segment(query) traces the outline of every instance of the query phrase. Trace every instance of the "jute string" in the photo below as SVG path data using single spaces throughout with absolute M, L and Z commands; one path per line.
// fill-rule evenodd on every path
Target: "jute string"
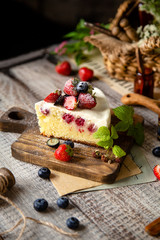
M 15 208 L 20 214 L 22 217 L 14 226 L 7 230 L 3 232 L 0 232 L 0 236 L 1 236 L 10 232 L 17 228 L 23 221 L 23 225 L 19 234 L 17 238 L 16 239 L 16 240 L 20 240 L 23 234 L 26 227 L 26 221 L 27 219 L 35 222 L 39 224 L 41 224 L 49 227 L 64 235 L 66 235 L 72 237 L 77 237 L 78 235 L 77 231 L 76 233 L 72 233 L 66 232 L 62 229 L 58 227 L 50 222 L 43 221 L 35 219 L 30 217 L 26 217 L 22 211 L 18 206 L 17 208 L 17 205 L 8 198 L 0 194 L 0 199 L 4 200 L 5 201 Z
M 20 208 L 13 202 L 8 198 L 2 195 L 3 194 L 7 191 L 9 186 L 12 187 L 15 183 L 15 179 L 13 175 L 8 169 L 4 168 L 0 168 L 0 199 L 1 199 L 8 203 L 16 209 L 20 214 L 22 216 L 14 226 L 9 229 L 5 231 L 0 233 L 0 237 L 1 236 L 10 232 L 17 228 L 22 222 L 23 224 L 21 230 L 16 240 L 20 240 L 23 234 L 26 227 L 26 221 L 27 219 L 43 225 L 47 226 L 60 233 L 71 237 L 77 237 L 78 235 L 78 233 L 77 232 L 73 233 L 66 232 L 62 229 L 58 227 L 50 222 L 43 221 L 35 219 L 30 217 L 26 217 Z

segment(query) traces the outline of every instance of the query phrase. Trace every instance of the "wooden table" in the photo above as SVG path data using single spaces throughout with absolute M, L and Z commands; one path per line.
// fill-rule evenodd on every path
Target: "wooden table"
M 142 239 L 149 240 L 153 238 L 144 231 L 144 227 L 159 216 L 160 204 L 160 185 L 159 181 L 151 183 L 118 188 L 107 190 L 74 194 L 68 195 L 71 205 L 67 210 L 59 209 L 56 203 L 58 196 L 57 192 L 50 181 L 39 178 L 37 174 L 39 167 L 16 160 L 11 155 L 11 144 L 18 138 L 19 134 L 12 133 L 0 132 L 0 167 L 7 167 L 12 171 L 16 179 L 16 184 L 6 195 L 18 205 L 23 211 L 25 215 L 53 223 L 67 231 L 71 231 L 66 227 L 65 223 L 67 218 L 73 216 L 77 217 L 81 223 L 78 239 L 89 239 L 96 240 L 100 239 L 117 240 L 121 239 L 129 240 Z M 1 72 L 0 73 L 0 114 L 12 107 L 15 106 L 34 112 L 34 103 L 42 99 L 54 89 L 63 87 L 64 83 L 68 78 L 57 74 L 53 64 L 44 57 L 40 57 L 43 50 L 11 60 L 0 63 Z M 135 112 L 144 116 L 148 115 L 145 121 L 145 132 L 147 137 L 143 146 L 143 148 L 150 160 L 151 156 L 153 160 L 150 164 L 152 168 L 158 163 L 158 158 L 153 158 L 151 151 L 153 147 L 159 145 L 156 135 L 157 127 L 157 115 L 149 110 L 141 107 L 135 107 Z M 48 228 L 28 221 L 26 229 L 22 239 L 31 240 L 69 239 L 70 238 Z M 6 203 L 0 200 L 0 232 L 12 226 L 20 218 L 15 210 Z M 111 107 L 115 107 L 121 105 L 120 100 L 121 96 L 114 91 L 103 82 L 98 80 L 94 82 L 94 86 L 101 88 L 110 100 Z M 33 210 L 33 201 L 41 197 L 46 198 L 49 203 L 49 208 L 47 212 L 42 214 Z M 11 234 L 6 235 L 5 239 L 16 239 L 17 233 L 16 230 Z

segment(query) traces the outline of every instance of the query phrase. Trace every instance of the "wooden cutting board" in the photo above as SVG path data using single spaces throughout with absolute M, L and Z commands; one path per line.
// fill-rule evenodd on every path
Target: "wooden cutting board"
M 55 149 L 48 146 L 46 143 L 49 138 L 44 136 L 40 135 L 39 129 L 37 123 L 36 115 L 22 109 L 14 107 L 8 110 L 0 119 L 0 129 L 1 131 L 22 133 L 18 140 L 12 144 L 11 148 L 12 152 L 12 156 L 22 161 L 38 165 L 60 171 L 65 173 L 99 182 L 112 183 L 115 179 L 119 172 L 121 164 L 116 162 L 110 164 L 102 161 L 93 157 L 93 152 L 98 148 L 101 152 L 105 152 L 105 150 L 101 148 L 88 146 L 83 144 L 75 143 L 74 151 L 74 155 L 71 161 L 67 162 L 63 162 L 55 159 L 54 154 Z M 119 137 L 118 144 L 128 153 L 130 149 L 133 144 L 133 139 L 123 134 Z M 139 122 L 143 122 L 143 118 L 139 115 L 135 115 L 134 120 Z M 112 114 L 112 123 L 116 121 L 116 117 Z M 60 140 L 62 144 L 64 140 Z

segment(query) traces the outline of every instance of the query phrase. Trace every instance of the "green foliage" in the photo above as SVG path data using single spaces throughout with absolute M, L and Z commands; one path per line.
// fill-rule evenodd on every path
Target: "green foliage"
M 127 134 L 128 136 L 132 136 L 135 140 L 135 141 L 138 145 L 142 145 L 144 141 L 144 128 L 141 123 L 136 123 L 135 125 L 131 125 L 128 130 Z
M 121 146 L 115 145 L 114 146 L 112 149 L 114 155 L 120 158 L 126 155 L 126 152 L 121 148 L 119 147 Z
M 84 23 L 85 23 L 84 19 L 81 19 L 77 25 L 74 31 L 71 32 L 65 35 L 64 38 L 71 40 L 62 47 L 66 50 L 63 52 L 62 50 L 61 52 L 66 55 L 73 55 L 75 60 L 77 64 L 78 65 L 87 59 L 87 54 L 84 53 L 85 49 L 86 50 L 89 52 L 95 47 L 91 44 L 87 42 L 84 42 L 84 38 L 87 36 L 90 36 L 92 31 L 88 28 L 86 27 Z M 102 26 L 106 28 L 110 27 L 109 26 L 109 24 L 99 24 Z M 56 52 L 52 53 L 55 54 L 55 53 Z
M 151 14 L 153 15 L 156 22 L 160 24 L 160 0 L 141 0 L 142 4 L 143 3 L 140 8 L 142 10 L 146 11 L 146 12 Z
M 142 144 L 144 140 L 144 129 L 141 123 L 138 123 L 134 124 L 133 119 L 134 111 L 133 107 L 123 105 L 114 109 L 113 110 L 113 111 L 116 117 L 120 120 L 115 126 L 111 125 L 111 129 L 106 128 L 108 127 L 103 126 L 98 129 L 94 134 L 93 137 L 100 140 L 97 144 L 102 147 L 108 150 L 110 148 L 111 148 L 114 155 L 119 158 L 125 156 L 126 154 L 123 149 L 122 150 L 120 146 L 114 144 L 114 140 L 119 138 L 117 137 L 119 137 L 117 132 L 127 132 L 127 135 L 133 137 L 138 145 L 142 145 Z
M 118 137 L 118 135 L 115 127 L 112 124 L 111 128 L 111 132 L 107 127 L 103 126 L 101 127 L 97 130 L 98 131 L 93 134 L 94 138 L 99 139 L 101 140 L 97 143 L 97 145 L 102 147 L 106 149 L 107 151 L 110 148 L 112 148 L 112 152 L 114 150 L 114 152 L 115 156 L 120 158 L 121 157 L 127 154 L 119 147 L 120 146 L 114 145 L 114 139 L 117 139 Z
M 125 105 L 123 105 L 114 109 L 113 110 L 116 117 L 122 121 L 126 123 L 131 124 L 133 123 L 133 117 L 134 111 L 133 107 Z
M 87 55 L 84 54 L 84 50 L 86 50 L 91 51 L 94 47 L 94 46 L 87 42 L 84 42 L 83 38 L 90 35 L 90 29 L 86 27 L 85 28 L 84 22 L 85 22 L 82 18 L 79 23 L 77 25 L 75 30 L 65 35 L 64 38 L 69 38 L 67 39 L 73 40 L 65 45 L 66 50 L 65 54 L 68 55 L 73 54 L 76 62 L 78 66 L 82 61 L 83 61 L 87 59 Z

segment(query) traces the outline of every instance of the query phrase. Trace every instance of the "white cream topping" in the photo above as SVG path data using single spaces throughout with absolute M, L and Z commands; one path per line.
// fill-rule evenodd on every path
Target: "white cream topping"
M 75 117 L 81 117 L 87 120 L 91 120 L 91 122 L 95 124 L 98 128 L 102 126 L 106 126 L 109 127 L 111 119 L 111 114 L 109 106 L 109 103 L 106 97 L 103 92 L 99 89 L 98 88 L 94 88 L 93 93 L 95 93 L 97 103 L 95 107 L 91 109 L 83 109 L 77 108 L 74 110 L 68 110 L 61 106 L 56 106 L 52 103 L 48 103 L 43 100 L 35 104 L 39 106 L 39 108 L 45 109 L 49 109 L 51 110 L 50 112 L 58 111 L 62 111 L 62 115 L 64 113 L 68 113 L 73 115 Z

